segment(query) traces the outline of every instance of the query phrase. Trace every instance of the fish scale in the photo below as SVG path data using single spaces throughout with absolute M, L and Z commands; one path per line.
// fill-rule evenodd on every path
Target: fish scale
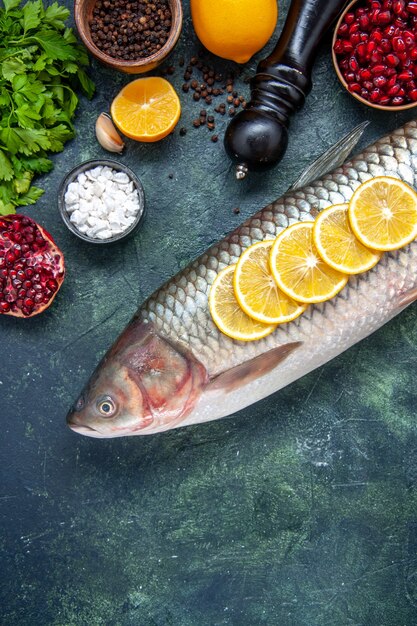
M 344 289 L 330 301 L 308 307 L 302 315 L 292 322 L 280 325 L 264 339 L 251 342 L 236 341 L 221 333 L 211 319 L 208 303 L 210 288 L 221 269 L 236 262 L 247 247 L 261 240 L 274 238 L 285 228 L 298 221 L 314 220 L 317 213 L 330 205 L 348 202 L 359 185 L 375 176 L 387 175 L 400 179 L 417 188 L 417 122 L 412 122 L 380 140 L 334 171 L 303 187 L 291 189 L 280 199 L 261 210 L 166 283 L 145 302 L 101 362 L 68 416 L 68 423 L 76 432 L 95 437 L 111 437 L 138 434 L 152 434 L 173 428 L 217 419 L 233 413 L 267 396 L 322 365 L 379 328 L 417 298 L 417 242 L 398 251 L 385 254 L 372 270 L 350 278 Z M 341 163 L 358 132 L 358 127 L 309 168 L 300 179 L 308 181 L 331 162 Z
M 369 272 L 357 278 L 352 277 L 344 290 L 329 303 L 311 307 L 298 319 L 281 327 L 264 339 L 249 343 L 233 340 L 221 333 L 213 323 L 208 308 L 208 297 L 211 285 L 221 269 L 236 262 L 243 251 L 257 241 L 274 238 L 286 227 L 298 221 L 313 220 L 317 212 L 333 204 L 348 202 L 358 185 L 375 176 L 387 175 L 402 179 L 409 184 L 417 186 L 417 123 L 411 122 L 390 135 L 381 139 L 335 171 L 301 190 L 291 191 L 250 218 L 220 242 L 216 244 L 147 300 L 137 314 L 142 320 L 151 322 L 165 335 L 174 341 L 179 341 L 191 349 L 194 355 L 202 361 L 212 377 L 227 367 L 232 367 L 288 341 L 311 341 L 309 336 L 314 335 L 316 341 L 322 334 L 321 326 L 325 323 L 327 330 L 330 323 L 329 308 L 337 319 L 352 313 L 351 309 L 357 306 L 358 318 L 361 305 L 375 308 L 375 320 L 366 319 L 367 327 L 365 331 L 355 318 L 352 330 L 360 330 L 360 336 L 352 341 L 344 339 L 342 345 L 347 347 L 362 338 L 364 331 L 368 335 L 390 317 L 387 307 L 396 294 L 391 289 L 386 292 L 383 286 L 393 273 L 397 279 L 395 290 L 402 293 L 416 285 L 416 245 L 412 244 L 412 250 L 387 255 Z M 341 325 L 339 334 L 348 334 L 349 326 Z M 186 308 L 185 297 L 192 299 L 193 306 Z M 343 346 L 336 342 L 339 353 Z M 405 271 L 397 277 L 401 266 Z

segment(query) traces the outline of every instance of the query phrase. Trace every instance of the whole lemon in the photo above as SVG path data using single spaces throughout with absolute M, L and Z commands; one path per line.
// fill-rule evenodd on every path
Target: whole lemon
M 278 15 L 277 0 L 190 0 L 191 12 L 194 28 L 199 39 L 208 50 L 220 57 L 232 60 L 238 63 L 245 63 L 268 42 L 275 28 Z

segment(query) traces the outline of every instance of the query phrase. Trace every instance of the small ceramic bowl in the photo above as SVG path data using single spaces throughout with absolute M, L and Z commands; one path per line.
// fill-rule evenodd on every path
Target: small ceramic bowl
M 102 245 L 121 241 L 131 235 L 139 226 L 144 218 L 145 210 L 145 199 L 143 187 L 139 179 L 130 168 L 114 160 L 100 159 L 94 159 L 82 163 L 72 169 L 65 177 L 61 183 L 58 192 L 58 205 L 61 216 L 65 224 L 72 233 L 82 240 L 90 243 Z M 127 174 L 133 183 L 138 193 L 139 203 L 139 210 L 134 222 L 122 232 L 109 238 L 105 239 L 92 238 L 81 232 L 77 228 L 70 220 L 70 215 L 66 208 L 65 195 L 68 185 L 76 179 L 80 173 L 94 168 L 98 166 L 107 166 L 117 171 Z
M 347 13 L 355 10 L 356 6 L 363 4 L 363 0 L 353 0 L 346 7 L 339 18 L 334 31 L 332 42 L 332 58 L 334 67 L 337 75 L 341 83 L 351 96 L 352 96 L 360 102 L 371 108 L 376 109 L 393 112 L 401 111 L 413 108 L 417 106 L 417 102 L 414 102 L 398 106 L 386 106 L 373 103 L 363 98 L 356 93 L 352 92 L 348 89 L 348 85 L 341 72 L 338 61 L 338 57 L 334 51 L 334 47 L 337 37 L 337 33 L 343 21 L 346 14 Z
M 77 29 L 82 40 L 90 53 L 96 58 L 104 64 L 114 69 L 130 74 L 138 74 L 151 71 L 159 65 L 169 56 L 176 44 L 181 33 L 183 14 L 181 0 L 168 0 L 169 5 L 172 15 L 172 23 L 170 32 L 167 40 L 163 47 L 156 53 L 145 58 L 140 58 L 128 61 L 114 58 L 106 54 L 97 47 L 92 40 L 89 23 L 92 18 L 94 7 L 97 0 L 75 0 L 74 9 L 74 16 Z

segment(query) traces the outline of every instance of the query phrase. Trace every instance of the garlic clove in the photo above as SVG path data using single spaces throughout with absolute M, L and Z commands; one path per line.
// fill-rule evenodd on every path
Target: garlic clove
M 110 116 L 106 113 L 101 113 L 97 119 L 95 127 L 96 135 L 98 141 L 103 148 L 111 152 L 121 153 L 125 146 L 112 121 Z

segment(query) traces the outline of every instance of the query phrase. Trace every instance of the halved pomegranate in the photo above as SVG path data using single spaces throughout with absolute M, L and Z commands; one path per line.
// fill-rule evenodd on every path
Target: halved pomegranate
M 0 217 L 0 313 L 20 317 L 31 317 L 37 315 L 50 306 L 63 282 L 65 273 L 64 258 L 62 253 L 49 233 L 33 220 L 23 215 L 15 214 Z

